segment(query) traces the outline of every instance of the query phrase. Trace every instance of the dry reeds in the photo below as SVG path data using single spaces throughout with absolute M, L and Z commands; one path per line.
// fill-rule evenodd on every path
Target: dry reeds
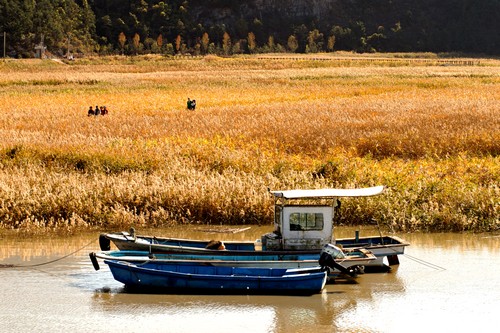
M 240 58 L 202 58 L 173 60 L 154 57 L 135 58 L 114 57 L 78 60 L 69 65 L 45 61 L 8 61 L 0 64 L 0 102 L 4 111 L 0 116 L 0 224 L 6 228 L 125 227 L 131 225 L 156 226 L 174 223 L 271 224 L 272 204 L 267 189 L 371 186 L 379 183 L 390 187 L 385 195 L 376 198 L 346 201 L 340 223 L 348 224 L 380 223 L 393 230 L 463 230 L 486 231 L 499 229 L 500 78 L 499 63 L 489 60 L 480 66 L 440 66 L 433 63 L 389 62 L 354 62 L 348 67 L 335 61 Z M 108 116 L 87 117 L 88 106 L 105 105 L 111 110 Z M 186 111 L 187 97 L 195 98 L 199 103 L 196 111 Z

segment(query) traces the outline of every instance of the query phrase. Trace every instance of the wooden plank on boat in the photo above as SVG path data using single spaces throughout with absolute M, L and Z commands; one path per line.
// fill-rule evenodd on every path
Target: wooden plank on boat
M 245 227 L 243 228 L 222 228 L 224 229 L 218 228 L 201 228 L 196 229 L 194 230 L 199 231 L 211 233 L 237 233 L 245 231 L 251 229 L 251 227 Z

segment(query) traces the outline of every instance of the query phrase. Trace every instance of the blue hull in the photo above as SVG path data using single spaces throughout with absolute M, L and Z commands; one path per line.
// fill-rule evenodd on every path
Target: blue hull
M 130 287 L 152 289 L 156 291 L 181 292 L 190 291 L 210 291 L 248 293 L 281 293 L 286 294 L 291 293 L 312 294 L 320 292 L 324 287 L 327 277 L 326 272 L 315 269 L 300 269 L 294 270 L 275 268 L 247 268 L 216 266 L 158 263 L 135 264 L 111 260 L 105 260 L 116 280 Z
M 274 255 L 264 252 L 258 252 L 251 255 L 216 255 L 184 254 L 180 253 L 174 254 L 154 254 L 144 251 L 134 251 L 122 250 L 120 251 L 107 251 L 95 253 L 90 253 L 90 257 L 96 270 L 100 269 L 97 259 L 128 262 L 139 264 L 143 264 L 148 262 L 155 263 L 161 263 L 189 265 L 220 266 L 262 268 L 283 268 L 288 269 L 311 268 L 317 268 L 319 265 L 320 254 L 290 254 Z M 350 252 L 348 256 L 338 260 L 339 266 L 334 269 L 330 266 L 328 278 L 331 279 L 338 277 L 340 272 L 344 272 L 343 269 L 347 269 L 366 266 L 376 259 L 374 255 L 360 248 L 359 250 Z

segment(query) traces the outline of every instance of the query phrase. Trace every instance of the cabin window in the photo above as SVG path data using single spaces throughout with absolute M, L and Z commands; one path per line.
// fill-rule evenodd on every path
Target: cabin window
M 324 225 L 324 219 L 322 213 L 291 213 L 289 218 L 290 226 L 290 231 L 307 230 L 322 230 Z

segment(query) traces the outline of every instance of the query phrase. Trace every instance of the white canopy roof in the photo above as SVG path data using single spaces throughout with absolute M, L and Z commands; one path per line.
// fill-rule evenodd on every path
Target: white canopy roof
M 345 197 L 358 197 L 373 196 L 381 194 L 384 190 L 384 186 L 377 186 L 373 187 L 364 188 L 348 189 L 323 189 L 301 190 L 270 191 L 275 197 L 289 199 L 309 199 L 316 198 L 320 199 L 324 198 Z

